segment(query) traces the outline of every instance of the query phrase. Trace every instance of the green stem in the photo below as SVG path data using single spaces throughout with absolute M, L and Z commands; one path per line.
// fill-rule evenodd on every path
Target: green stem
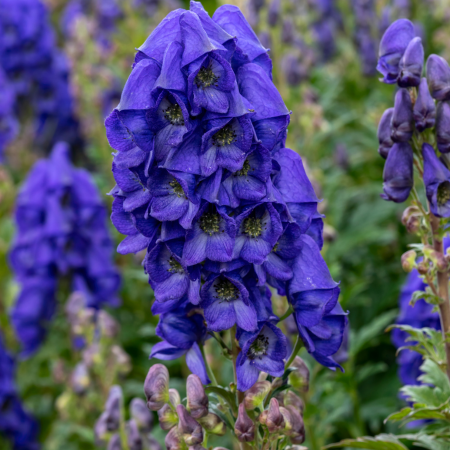
M 281 322 L 287 318 L 292 314 L 293 310 L 290 304 L 287 310 L 279 320 Z
M 234 325 L 230 330 L 231 349 L 233 365 L 234 375 L 234 380 L 236 387 L 237 404 L 239 405 L 243 400 L 244 398 L 244 393 L 240 392 L 237 388 L 237 382 L 236 363 L 238 355 L 240 351 L 236 343 L 236 325 Z
M 204 359 L 207 372 L 212 384 L 215 386 L 218 386 L 217 380 L 211 367 L 206 356 L 204 345 L 201 345 L 200 348 L 203 358 Z
M 286 361 L 285 370 L 287 370 L 288 369 L 294 360 L 302 346 L 303 346 L 303 342 L 299 334 L 297 337 L 297 339 L 294 348 L 287 362 Z
M 121 444 L 121 448 L 124 450 L 129 450 L 128 442 L 127 437 L 125 426 L 125 419 L 124 421 L 125 414 L 123 396 L 121 400 L 120 411 L 120 421 L 119 432 Z

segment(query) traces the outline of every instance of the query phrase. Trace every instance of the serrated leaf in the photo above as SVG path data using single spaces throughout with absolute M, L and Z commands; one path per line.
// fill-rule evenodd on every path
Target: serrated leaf
M 237 413 L 237 406 L 235 396 L 232 392 L 222 387 L 218 386 L 206 386 L 205 389 L 206 393 L 212 393 L 217 395 L 224 399 L 231 408 L 234 413 Z
M 450 384 L 449 380 L 447 376 L 443 371 L 435 362 L 425 358 L 425 360 L 420 368 L 423 373 L 418 380 L 426 384 L 430 384 L 435 386 L 440 389 L 445 397 L 450 397 Z
M 341 447 L 357 448 L 369 450 L 408 450 L 406 446 L 401 443 L 396 436 L 388 434 L 383 434 L 373 437 L 362 437 L 355 439 L 346 439 L 338 443 L 333 444 L 323 447 L 327 449 L 330 448 L 343 448 Z
M 427 386 L 423 385 L 417 386 L 412 385 L 408 385 L 401 388 L 401 392 L 406 396 L 408 401 L 415 403 L 419 403 L 423 404 L 427 406 L 438 407 L 447 400 L 448 400 L 448 396 L 443 395 L 442 390 L 438 388 L 434 388 Z

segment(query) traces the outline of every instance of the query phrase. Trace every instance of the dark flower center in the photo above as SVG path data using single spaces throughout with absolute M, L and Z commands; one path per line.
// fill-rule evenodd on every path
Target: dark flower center
M 182 187 L 178 181 L 174 179 L 174 180 L 169 183 L 169 184 L 172 188 L 174 194 L 181 198 L 185 198 L 185 195 Z
M 251 169 L 250 163 L 249 163 L 248 159 L 246 159 L 243 165 L 242 169 L 234 173 L 235 176 L 247 176 L 248 173 Z
M 248 217 L 248 218 L 244 220 L 244 232 L 250 236 L 250 237 L 255 238 L 260 236 L 262 232 L 262 226 L 261 219 L 259 219 L 255 217 Z
M 212 234 L 220 231 L 220 215 L 216 213 L 206 213 L 204 214 L 203 214 L 199 221 L 199 225 L 200 227 L 203 231 L 211 236 Z
M 226 125 L 221 129 L 213 135 L 212 139 L 213 145 L 220 147 L 231 144 L 235 141 L 236 137 L 236 134 L 230 125 Z
M 238 299 L 239 295 L 239 291 L 237 287 L 227 279 L 219 281 L 215 286 L 215 290 L 218 298 L 222 301 L 228 301 L 226 302 L 232 301 Z
M 439 185 L 437 192 L 437 204 L 441 206 L 446 204 L 450 199 L 450 183 L 449 181 L 445 181 Z
M 195 84 L 196 82 L 197 87 L 201 87 L 205 88 L 209 87 L 213 85 L 217 86 L 217 83 L 220 77 L 215 75 L 212 69 L 211 65 L 207 66 L 209 67 L 202 67 L 198 73 L 195 79 Z
M 185 124 L 183 116 L 181 107 L 177 104 L 172 104 L 165 110 L 164 111 L 164 115 L 167 120 L 173 125 L 183 126 Z
M 263 356 L 267 355 L 267 350 L 269 346 L 269 339 L 268 337 L 261 334 L 260 334 L 251 345 L 247 353 L 248 358 L 252 360 L 256 359 L 257 358 L 262 359 Z
M 171 267 L 167 270 L 172 273 L 177 273 L 181 274 L 184 273 L 184 270 L 181 264 L 171 256 L 168 261 L 170 266 Z
M 277 252 L 279 244 L 278 241 L 273 248 L 272 251 L 273 252 Z

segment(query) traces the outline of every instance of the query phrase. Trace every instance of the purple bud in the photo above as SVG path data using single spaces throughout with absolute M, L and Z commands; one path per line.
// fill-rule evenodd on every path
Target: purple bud
M 111 338 L 115 337 L 119 331 L 119 325 L 115 319 L 109 314 L 105 310 L 100 310 L 98 314 L 98 327 L 99 325 L 101 335 Z
M 426 66 L 426 74 L 431 95 L 434 99 L 443 101 L 446 100 L 450 100 L 450 68 L 446 60 L 439 56 L 432 53 L 428 58 Z
M 377 69 L 383 76 L 383 80 L 382 81 L 388 84 L 394 84 L 397 80 L 399 73 L 399 64 L 410 42 L 415 36 L 414 26 L 408 19 L 400 19 L 391 24 L 381 39 L 379 51 L 379 59 Z
M 179 392 L 175 389 L 171 388 L 170 390 L 169 388 L 169 399 L 172 406 L 176 408 L 177 405 L 181 403 L 181 400 Z
M 90 384 L 90 379 L 88 370 L 86 365 L 82 361 L 75 366 L 75 367 L 72 373 L 70 380 L 72 390 L 78 395 L 81 395 L 86 392 Z
M 275 433 L 281 430 L 285 427 L 285 422 L 283 416 L 280 411 L 279 403 L 274 397 L 270 401 L 267 415 L 266 424 L 270 433 Z
M 294 42 L 295 34 L 295 29 L 294 22 L 289 18 L 284 18 L 281 33 L 281 41 L 286 44 L 291 44 Z
M 166 448 L 168 450 L 180 450 L 184 448 L 185 448 L 185 444 L 184 444 L 180 435 L 179 435 L 177 427 L 172 427 L 168 433 L 165 438 L 165 442 Z
M 290 424 L 289 437 L 297 439 L 296 443 L 301 443 L 304 441 L 305 435 L 304 421 L 299 410 L 293 406 L 288 405 L 286 408 L 290 414 Z M 300 442 L 298 442 L 299 439 L 304 439 Z
M 184 406 L 184 405 L 179 404 L 176 409 L 178 416 L 179 420 L 178 425 L 178 431 L 187 445 L 189 446 L 199 444 L 203 441 L 203 433 L 201 425 L 197 421 L 191 417 Z
M 378 151 L 381 156 L 386 159 L 390 150 L 394 143 L 391 138 L 391 124 L 394 108 L 388 108 L 383 114 L 380 120 L 377 134 L 379 142 L 379 146 Z
M 161 364 L 156 364 L 150 368 L 144 383 L 144 390 L 147 400 L 147 406 L 150 410 L 157 411 L 163 407 L 169 400 L 168 383 L 169 385 L 169 374 L 167 368 Z
M 292 391 L 288 391 L 284 398 L 284 403 L 286 407 L 291 406 L 302 413 L 304 410 L 304 403 L 302 399 L 293 392 Z
M 120 425 L 121 415 L 121 410 L 123 398 L 121 387 L 116 385 L 111 387 L 109 393 L 108 398 L 106 402 L 104 411 L 105 415 L 106 424 L 108 431 L 117 431 Z
M 291 363 L 291 368 L 295 368 L 296 370 L 292 372 L 289 377 L 291 385 L 304 392 L 307 392 L 309 388 L 309 383 L 310 373 L 308 368 L 306 364 L 300 356 L 296 356 L 292 364 Z
M 436 117 L 436 141 L 438 149 L 442 153 L 450 153 L 450 103 L 446 102 L 439 102 L 437 106 Z
M 294 87 L 299 85 L 302 81 L 306 79 L 307 75 L 306 70 L 299 57 L 296 52 L 289 52 L 283 56 L 281 63 L 282 70 L 286 79 L 286 81 L 289 85 Z
M 411 139 L 414 129 L 414 120 L 412 103 L 410 95 L 407 89 L 399 89 L 395 96 L 395 100 L 394 109 L 391 122 L 391 137 L 394 142 L 406 142 Z
M 418 95 L 414 106 L 413 113 L 414 118 L 416 127 L 419 132 L 423 132 L 427 128 L 433 128 L 435 124 L 435 120 L 436 112 L 435 103 L 429 92 L 428 86 L 426 78 L 422 78 L 418 90 Z
M 139 398 L 135 398 L 131 401 L 130 408 L 130 415 L 134 420 L 140 430 L 147 432 L 151 431 L 153 424 L 153 415 L 148 409 L 145 402 Z
M 178 423 L 178 417 L 169 404 L 165 404 L 163 407 L 158 410 L 159 426 L 164 430 L 169 430 L 173 427 Z
M 191 415 L 195 419 L 200 419 L 208 414 L 208 405 L 209 401 L 204 389 L 201 380 L 196 374 L 192 374 L 188 376 L 186 385 L 187 393 L 187 408 Z
M 422 151 L 424 166 L 423 180 L 425 185 L 427 198 L 430 204 L 431 212 L 438 217 L 450 217 L 450 172 L 447 168 L 438 158 L 432 146 L 428 144 L 423 144 Z
M 255 425 L 248 415 L 245 408 L 244 403 L 240 403 L 238 411 L 238 416 L 236 421 L 234 430 L 236 436 L 240 442 L 249 442 L 255 439 Z
M 281 6 L 281 1 L 279 0 L 272 0 L 269 6 L 267 14 L 267 20 L 268 24 L 272 27 L 276 26 L 277 23 L 279 19 Z
M 101 446 L 104 442 L 109 432 L 107 426 L 107 415 L 104 411 L 96 422 L 94 428 L 94 432 L 96 444 L 97 446 Z
M 132 419 L 127 422 L 126 427 L 127 441 L 129 450 L 143 450 L 143 441 L 138 428 L 136 421 Z
M 410 87 L 414 87 L 419 85 L 421 79 L 424 59 L 424 51 L 421 39 L 420 37 L 416 37 L 411 40 L 407 47 L 403 56 L 400 61 L 399 66 L 400 73 L 398 80 L 398 85 L 403 88 Z
M 107 448 L 107 450 L 122 450 L 121 440 L 119 434 L 114 434 L 110 439 Z
M 413 173 L 413 151 L 409 143 L 405 142 L 395 143 L 389 152 L 385 165 L 383 175 L 384 182 L 383 185 L 384 194 L 381 194 L 381 197 L 386 200 L 401 203 L 407 199 L 414 184 Z

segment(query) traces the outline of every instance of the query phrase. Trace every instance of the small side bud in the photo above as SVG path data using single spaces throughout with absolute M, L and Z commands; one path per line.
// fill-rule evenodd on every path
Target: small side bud
M 120 422 L 121 418 L 121 412 L 123 397 L 122 391 L 120 386 L 115 385 L 110 388 L 109 395 L 107 400 L 105 404 L 105 408 L 104 410 L 107 429 L 109 431 L 115 431 L 119 429 Z
M 413 250 L 409 250 L 402 255 L 401 260 L 402 267 L 404 271 L 408 273 L 412 271 L 415 267 L 416 265 L 416 261 L 417 253 Z
M 134 419 L 130 419 L 126 424 L 127 443 L 128 443 L 129 450 L 143 450 L 143 441 L 138 428 L 136 421 Z
M 286 407 L 291 406 L 302 413 L 303 413 L 304 409 L 304 403 L 302 399 L 294 393 L 292 391 L 288 391 L 284 398 L 284 403 Z
M 290 367 L 297 369 L 289 374 L 289 379 L 290 383 L 293 387 L 298 389 L 303 392 L 307 392 L 309 388 L 309 381 L 310 375 L 309 370 L 307 366 L 303 360 L 297 355 Z
M 420 275 L 426 275 L 429 269 L 429 265 L 423 261 L 422 261 L 418 264 L 417 265 L 417 271 L 418 271 Z
M 167 368 L 161 364 L 156 364 L 150 368 L 144 383 L 144 390 L 147 400 L 147 406 L 150 410 L 157 411 L 162 408 L 165 404 L 169 402 L 169 392 L 168 388 L 169 380 L 169 374 Z
M 224 422 L 217 415 L 213 413 L 209 413 L 204 417 L 200 418 L 198 421 L 207 432 L 211 434 L 220 435 L 220 436 L 224 435 L 226 431 L 226 427 Z
M 118 367 L 119 374 L 125 375 L 130 372 L 131 368 L 131 361 L 130 357 L 123 349 L 123 348 L 117 345 L 113 345 L 111 348 L 111 353 L 114 359 L 115 363 Z
M 169 398 L 170 402 L 175 409 L 181 402 L 181 400 L 179 392 L 175 389 L 171 388 L 170 390 L 169 388 Z
M 119 324 L 110 314 L 103 310 L 100 310 L 98 314 L 97 321 L 100 331 L 101 335 L 110 338 L 114 338 L 119 332 Z
M 302 439 L 301 442 L 295 442 L 298 443 L 302 443 L 305 437 L 305 433 L 304 422 L 300 412 L 293 406 L 287 406 L 286 408 L 290 414 L 290 431 L 289 433 L 290 437 L 298 440 L 299 438 Z
M 152 428 L 153 424 L 153 416 L 146 406 L 146 403 L 142 399 L 138 398 L 134 398 L 131 402 L 130 407 L 130 415 L 135 421 L 139 429 L 145 432 L 150 432 Z
M 289 410 L 283 406 L 279 406 L 279 409 L 284 421 L 284 424 L 283 433 L 285 433 L 290 436 L 292 428 L 293 424 L 293 420 L 291 416 L 291 414 Z
M 265 410 L 263 411 L 262 411 L 258 418 L 258 420 L 262 425 L 266 425 L 267 421 L 268 412 L 269 411 Z
M 411 207 L 406 208 L 402 216 L 402 223 L 406 228 L 408 232 L 412 234 L 417 233 L 420 227 L 420 221 L 421 214 L 418 208 L 414 206 L 409 206 Z
M 438 271 L 442 272 L 447 270 L 448 265 L 443 254 L 433 249 L 432 247 L 426 246 L 423 250 L 424 256 L 431 261 Z
M 266 424 L 270 433 L 276 433 L 281 430 L 285 428 L 285 422 L 283 416 L 280 411 L 279 402 L 274 398 L 272 398 L 269 405 L 267 417 Z
M 158 410 L 159 426 L 164 430 L 169 430 L 175 426 L 178 422 L 178 417 L 177 415 L 168 404 L 165 404 L 162 408 Z
M 188 376 L 186 385 L 187 391 L 187 409 L 191 415 L 195 419 L 200 419 L 208 414 L 208 407 L 209 401 L 204 389 L 203 385 L 200 379 L 197 375 L 192 374 Z
M 255 427 L 254 423 L 247 414 L 244 403 L 240 403 L 238 411 L 238 417 L 235 426 L 234 430 L 236 436 L 240 442 L 249 442 L 254 440 L 255 436 Z
M 271 383 L 268 381 L 257 381 L 251 388 L 245 392 L 244 401 L 245 408 L 248 410 L 253 410 L 262 403 L 269 392 L 271 388 Z
M 121 440 L 119 434 L 114 434 L 110 439 L 107 448 L 107 450 L 122 450 Z
M 100 447 L 104 445 L 109 432 L 108 430 L 107 423 L 107 415 L 104 411 L 100 416 L 98 420 L 96 422 L 94 428 L 94 432 L 96 445 Z
M 168 433 L 165 438 L 165 445 L 167 450 L 180 450 L 185 446 L 179 433 L 177 427 L 172 427 Z
M 201 425 L 197 421 L 191 417 L 184 406 L 184 405 L 179 404 L 176 409 L 178 416 L 179 421 L 178 424 L 178 431 L 187 445 L 190 446 L 194 445 L 199 444 L 203 441 L 203 433 Z

